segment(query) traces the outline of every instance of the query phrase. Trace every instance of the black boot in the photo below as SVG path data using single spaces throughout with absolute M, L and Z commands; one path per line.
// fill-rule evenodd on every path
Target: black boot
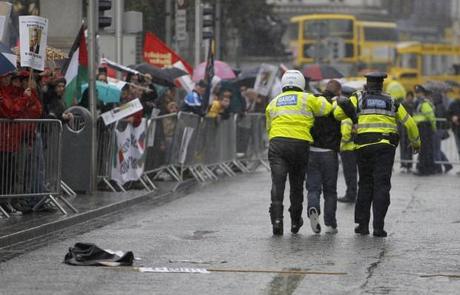
M 283 205 L 275 204 L 272 203 L 269 210 L 273 229 L 273 235 L 283 235 L 283 209 L 284 209 Z
M 378 228 L 380 229 L 374 229 L 373 234 L 373 236 L 378 237 L 387 237 L 387 232 L 382 228 Z
M 368 235 L 369 233 L 368 225 L 360 224 L 359 225 L 355 227 L 354 232 L 355 230 L 355 233 L 363 235 Z
M 298 233 L 304 222 L 302 217 L 301 216 L 303 208 L 302 207 L 299 209 L 292 210 L 292 208 L 289 209 L 291 217 L 291 233 L 296 234 Z

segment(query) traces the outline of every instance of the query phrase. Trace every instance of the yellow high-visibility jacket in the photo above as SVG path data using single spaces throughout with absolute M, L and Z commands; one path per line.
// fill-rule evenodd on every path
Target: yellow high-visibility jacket
M 416 123 L 418 124 L 424 122 L 430 122 L 433 130 L 436 131 L 436 119 L 434 110 L 434 106 L 427 100 L 426 99 L 422 99 L 418 104 L 414 112 L 413 117 Z
M 341 138 L 340 151 L 352 151 L 356 149 L 355 142 L 354 144 L 353 137 L 353 124 L 351 119 L 346 119 L 341 121 Z
M 313 125 L 315 116 L 326 116 L 333 110 L 333 106 L 324 97 L 302 92 L 294 91 L 287 91 L 280 94 L 270 102 L 266 109 L 266 126 L 269 138 L 270 139 L 277 137 L 291 138 L 313 142 L 310 130 Z
M 420 141 L 419 132 L 416 123 L 412 117 L 408 114 L 403 105 L 400 105 L 391 112 L 383 111 L 379 110 L 367 113 L 362 111 L 358 113 L 358 121 L 357 132 L 358 136 L 365 133 L 394 134 L 398 134 L 397 125 L 397 121 L 404 125 L 408 132 L 409 141 L 414 148 L 419 148 L 421 143 Z M 355 109 L 357 109 L 363 95 L 360 91 L 349 97 Z M 356 144 L 357 149 L 373 144 L 383 143 L 387 144 L 391 144 L 389 140 L 383 138 L 382 140 L 375 142 L 363 144 Z M 335 108 L 334 113 L 335 117 L 342 121 L 346 116 L 341 108 Z
M 406 96 L 406 91 L 403 85 L 399 82 L 395 80 L 393 80 L 389 82 L 385 90 L 389 95 L 395 99 L 395 100 L 400 101 L 404 100 Z

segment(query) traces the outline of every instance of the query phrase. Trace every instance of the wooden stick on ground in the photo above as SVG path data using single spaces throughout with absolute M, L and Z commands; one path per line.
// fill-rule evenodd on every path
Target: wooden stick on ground
M 314 271 L 292 270 L 272 270 L 250 269 L 227 269 L 211 268 L 206 269 L 211 272 L 223 272 L 244 273 L 271 273 L 284 274 L 305 275 L 347 275 L 347 273 L 343 272 L 328 272 Z

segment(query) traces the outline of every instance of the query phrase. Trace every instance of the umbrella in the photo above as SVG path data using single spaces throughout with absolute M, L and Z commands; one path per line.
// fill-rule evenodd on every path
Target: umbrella
M 179 77 L 186 75 L 188 73 L 180 69 L 174 67 L 164 68 L 162 69 L 147 63 L 143 63 L 137 65 L 129 66 L 143 74 L 147 74 L 147 73 L 151 75 L 155 83 L 166 86 L 174 86 L 174 80 Z
M 325 79 L 330 79 L 343 78 L 344 76 L 335 68 L 329 65 L 317 64 L 310 64 L 312 65 L 308 65 L 303 68 L 303 74 L 307 77 L 314 81 L 319 81 Z
M 96 81 L 96 86 L 97 96 L 99 100 L 105 103 L 116 103 L 120 102 L 121 90 L 120 88 L 112 84 L 105 83 L 100 81 Z M 88 89 L 88 83 L 86 83 L 81 85 L 81 87 L 82 93 L 87 87 Z
M 224 62 L 219 60 L 215 60 L 214 63 L 214 74 L 223 80 L 231 80 L 236 78 L 236 76 L 231 66 Z M 193 81 L 200 81 L 198 80 L 204 79 L 205 74 L 206 62 L 200 64 L 194 69 L 193 76 Z
M 9 72 L 15 71 L 16 69 L 16 57 L 15 53 L 10 50 L 7 46 L 0 42 L 0 75 L 3 75 Z
M 244 70 L 241 71 L 235 81 L 237 85 L 241 86 L 252 87 L 253 87 L 260 68 L 261 67 L 253 67 L 255 68 L 251 68 Z
M 426 89 L 432 92 L 443 92 L 451 90 L 452 86 L 445 82 L 441 81 L 435 81 L 431 80 L 429 81 L 428 81 L 422 86 Z
M 174 67 L 166 67 L 161 69 L 161 71 L 173 81 L 177 78 L 187 75 L 189 74 L 185 71 L 181 69 Z

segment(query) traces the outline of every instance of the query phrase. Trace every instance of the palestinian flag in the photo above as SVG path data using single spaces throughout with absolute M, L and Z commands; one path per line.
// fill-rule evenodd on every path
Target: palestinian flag
M 76 39 L 73 44 L 69 53 L 69 60 L 63 69 L 63 73 L 65 73 L 65 78 L 67 82 L 64 97 L 66 105 L 69 106 L 73 105 L 75 101 L 80 101 L 82 93 L 81 92 L 81 85 L 87 83 L 88 83 L 88 55 L 86 41 L 84 31 L 85 33 L 85 27 L 82 25 Z

